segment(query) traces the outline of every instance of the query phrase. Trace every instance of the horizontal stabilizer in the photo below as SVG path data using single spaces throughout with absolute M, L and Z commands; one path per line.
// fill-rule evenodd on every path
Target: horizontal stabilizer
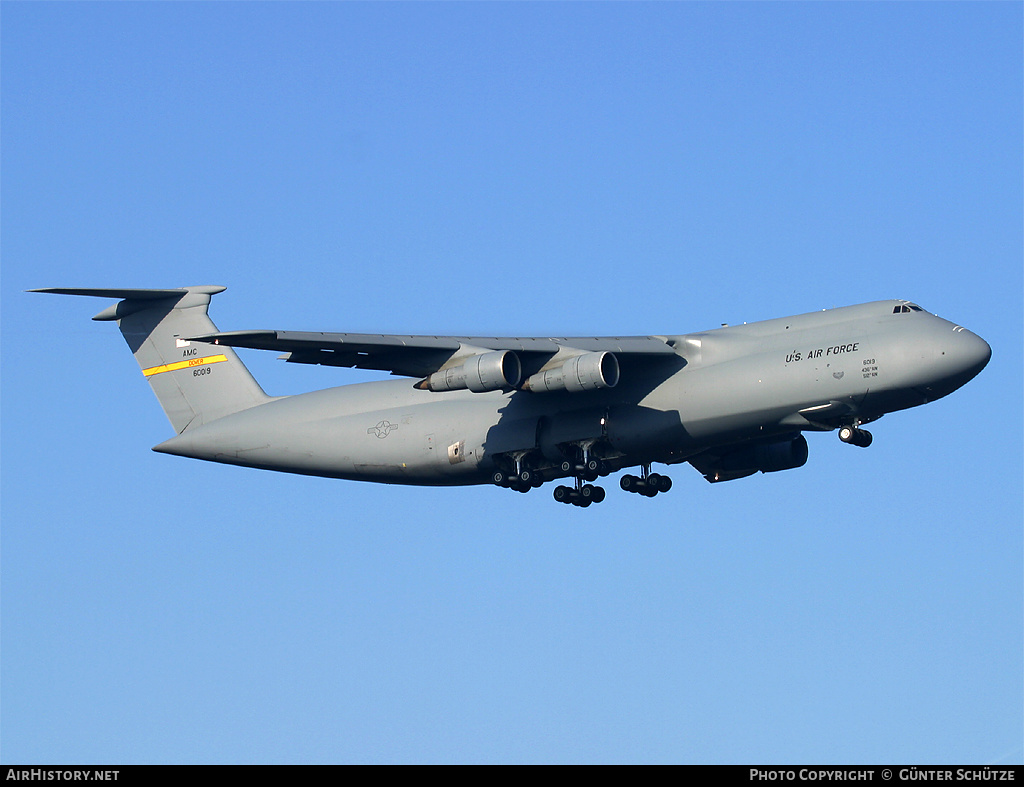
M 113 321 L 122 319 L 133 313 L 156 306 L 153 301 L 164 301 L 179 309 L 200 305 L 208 305 L 211 296 L 224 291 L 227 287 L 216 285 L 203 285 L 172 289 L 146 289 L 124 288 L 119 289 L 99 288 L 46 288 L 27 290 L 35 293 L 58 294 L 121 299 L 118 303 L 109 307 L 92 318 L 96 321 Z
M 188 289 L 113 289 L 91 288 L 42 288 L 27 291 L 31 292 L 99 297 L 136 300 L 143 299 L 156 299 L 187 295 Z M 217 287 L 216 292 L 224 291 L 224 287 Z

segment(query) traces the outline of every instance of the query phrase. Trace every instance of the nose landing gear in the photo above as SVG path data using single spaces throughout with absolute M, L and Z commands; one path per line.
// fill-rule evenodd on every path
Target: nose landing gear
M 865 448 L 871 445 L 873 439 L 871 433 L 866 430 L 861 429 L 856 425 L 847 425 L 840 428 L 838 434 L 839 438 L 842 442 Z

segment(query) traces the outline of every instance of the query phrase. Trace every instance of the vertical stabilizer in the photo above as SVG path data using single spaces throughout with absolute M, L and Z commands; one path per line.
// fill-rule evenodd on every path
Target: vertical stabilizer
M 189 337 L 218 331 L 207 314 L 211 296 L 226 289 L 219 286 L 196 286 L 169 290 L 125 289 L 78 289 L 58 288 L 31 290 L 35 292 L 121 298 L 120 302 L 97 315 L 92 319 L 116 322 L 175 431 L 179 433 L 270 400 L 231 348 L 187 341 Z

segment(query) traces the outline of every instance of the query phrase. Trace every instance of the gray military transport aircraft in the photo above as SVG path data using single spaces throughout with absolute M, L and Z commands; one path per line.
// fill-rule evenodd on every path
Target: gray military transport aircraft
M 809 453 L 803 432 L 837 430 L 840 441 L 864 448 L 872 435 L 860 427 L 888 413 L 924 404 L 953 392 L 977 375 L 990 359 L 991 347 L 977 335 L 903 300 L 881 301 L 689 334 L 633 337 L 521 338 L 412 336 L 258 330 L 219 332 L 207 314 L 211 296 L 226 289 L 218 285 L 175 289 L 42 289 L 38 292 L 120 299 L 92 319 L 116 322 L 177 434 L 152 449 L 158 452 L 256 468 L 354 480 L 423 485 L 493 484 L 523 492 L 560 478 L 572 481 L 554 488 L 555 500 L 583 507 L 603 501 L 605 490 L 591 482 L 621 469 L 640 466 L 640 475 L 623 474 L 619 487 L 649 497 L 671 489 L 670 477 L 651 471 L 651 464 L 689 462 L 711 483 L 803 466 Z M 287 362 L 379 370 L 409 379 L 359 383 L 286 397 L 267 396 L 233 351 L 235 347 L 282 351 Z

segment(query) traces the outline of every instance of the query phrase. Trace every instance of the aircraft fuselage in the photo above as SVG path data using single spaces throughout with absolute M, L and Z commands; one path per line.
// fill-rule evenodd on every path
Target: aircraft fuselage
M 456 485 L 492 482 L 495 473 L 525 462 L 544 480 L 575 475 L 562 464 L 579 448 L 601 459 L 603 472 L 654 462 L 704 461 L 737 471 L 733 477 L 803 464 L 798 456 L 779 467 L 759 467 L 760 459 L 730 459 L 730 451 L 746 445 L 787 445 L 802 432 L 865 424 L 887 413 L 920 405 L 951 393 L 977 374 L 991 357 L 989 345 L 970 331 L 899 301 L 883 301 L 690 334 L 662 337 L 675 353 L 642 363 L 625 361 L 617 386 L 582 393 L 563 391 L 539 393 L 521 390 L 484 392 L 418 390 L 408 378 L 349 385 L 275 399 L 187 430 L 153 449 L 161 452 L 257 468 L 357 480 L 424 485 Z

